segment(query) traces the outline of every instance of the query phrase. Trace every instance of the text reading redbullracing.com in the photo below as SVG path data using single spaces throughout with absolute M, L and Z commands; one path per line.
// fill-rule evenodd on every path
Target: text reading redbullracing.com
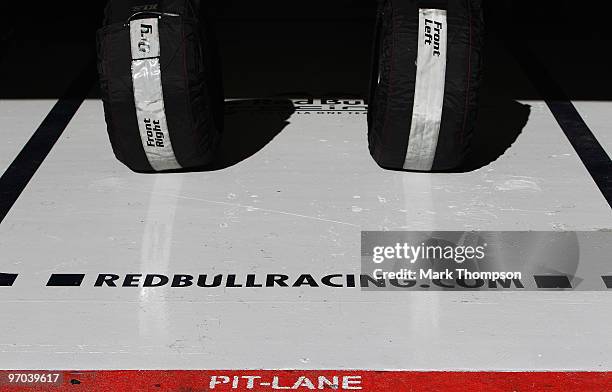
M 607 287 L 606 259 L 600 250 L 602 246 L 609 247 L 610 234 L 590 232 L 362 232 L 361 273 L 371 284 L 362 287 L 363 291 L 442 290 L 601 290 Z M 583 259 L 587 259 L 588 263 L 579 263 Z

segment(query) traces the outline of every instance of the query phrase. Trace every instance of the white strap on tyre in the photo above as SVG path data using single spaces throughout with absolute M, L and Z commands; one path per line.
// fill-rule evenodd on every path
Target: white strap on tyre
M 157 18 L 136 19 L 130 22 L 131 49 L 132 55 L 132 77 L 136 112 L 142 143 L 148 160 L 155 171 L 174 170 L 182 168 L 176 159 L 169 135 L 165 111 L 160 66 L 160 50 L 159 27 Z
M 409 142 L 404 165 L 404 169 L 411 170 L 428 171 L 432 169 L 438 144 L 444 99 L 447 61 L 447 11 L 438 9 L 419 9 L 419 37 L 417 61 L 417 70 L 413 112 Z

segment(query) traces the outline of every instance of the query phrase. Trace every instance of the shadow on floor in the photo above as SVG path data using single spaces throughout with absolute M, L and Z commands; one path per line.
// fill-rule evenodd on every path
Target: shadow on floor
M 528 121 L 531 111 L 531 107 L 508 98 L 501 98 L 493 97 L 485 95 L 482 97 L 478 120 L 474 132 L 472 142 L 472 149 L 465 162 L 459 172 L 470 172 L 486 166 L 503 156 L 508 149 L 515 143 Z
M 202 171 L 213 171 L 226 169 L 239 163 L 249 158 L 261 150 L 277 136 L 289 123 L 289 118 L 296 111 L 292 101 L 287 99 L 258 99 L 256 100 L 233 100 L 225 103 L 225 129 L 223 133 L 216 159 L 211 165 Z

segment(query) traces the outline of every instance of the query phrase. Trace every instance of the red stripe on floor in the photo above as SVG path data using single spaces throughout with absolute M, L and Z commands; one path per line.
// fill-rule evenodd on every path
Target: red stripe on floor
M 0 371 L 0 390 L 4 392 L 23 391 L 173 391 L 289 391 L 293 390 L 304 391 L 311 390 L 364 391 L 505 391 L 612 391 L 612 373 L 554 372 L 533 372 L 507 373 L 485 372 L 383 372 L 361 371 L 229 371 L 88 371 L 82 372 L 66 371 L 58 372 Z M 42 375 L 47 375 L 45 383 L 29 384 L 21 382 L 31 378 L 43 379 Z M 53 373 L 60 375 L 54 384 L 55 376 L 48 380 Z

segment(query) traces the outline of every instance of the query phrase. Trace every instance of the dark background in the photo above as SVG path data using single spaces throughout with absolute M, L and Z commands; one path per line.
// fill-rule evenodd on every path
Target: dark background
M 225 0 L 205 3 L 217 30 L 223 63 L 226 92 L 227 97 L 331 96 L 364 97 L 367 91 L 376 0 L 249 1 L 241 0 Z M 487 39 L 487 76 L 496 80 L 496 87 L 516 99 L 537 98 L 541 92 L 515 80 L 517 69 L 507 64 L 515 60 L 521 71 L 537 79 L 541 73 L 529 71 L 530 64 L 538 63 L 563 91 L 574 99 L 609 100 L 612 96 L 610 49 L 609 7 L 600 1 L 534 0 L 484 0 L 488 30 Z M 0 96 L 6 98 L 44 98 L 61 96 L 72 80 L 85 71 L 93 55 L 95 31 L 101 23 L 104 1 L 89 0 L 73 4 L 68 2 L 15 2 L 4 8 L 0 14 Z M 90 95 L 94 98 L 97 93 L 94 87 Z

